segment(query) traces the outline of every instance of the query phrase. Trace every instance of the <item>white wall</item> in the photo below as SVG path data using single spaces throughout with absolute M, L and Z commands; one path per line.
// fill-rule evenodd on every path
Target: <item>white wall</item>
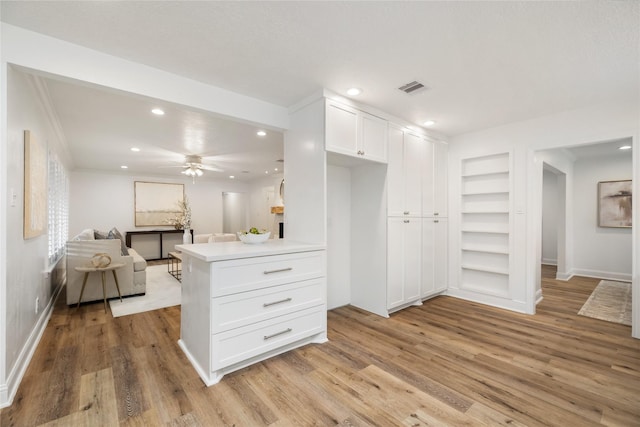
M 542 256 L 541 263 L 551 265 L 557 265 L 557 251 L 558 207 L 557 199 L 558 197 L 558 183 L 557 176 L 552 172 L 545 169 L 543 172 L 543 189 L 542 212 Z
M 349 168 L 332 165 L 327 165 L 327 280 L 328 310 L 349 304 L 351 299 L 351 172 Z
M 283 179 L 283 173 L 277 173 L 258 179 L 251 181 L 249 192 L 249 227 L 271 230 L 272 236 L 277 237 L 279 232 L 279 223 L 284 221 L 284 214 L 279 214 L 271 213 L 271 207 L 278 206 L 283 206 L 284 202 L 280 196 L 280 185 Z
M 64 279 L 64 262 L 59 263 L 55 270 L 48 274 L 48 238 L 46 234 L 27 240 L 23 240 L 23 224 L 24 130 L 30 130 L 34 138 L 46 145 L 51 153 L 59 152 L 61 143 L 47 117 L 46 109 L 34 79 L 9 67 L 3 74 L 6 79 L 7 108 L 6 113 L 6 126 L 7 134 L 3 162 L 3 194 L 16 194 L 15 203 L 3 203 L 6 227 L 3 237 L 5 243 L 1 265 L 3 294 L 0 298 L 4 306 L 4 316 L 0 321 L 2 332 L 2 352 L 5 357 L 1 370 L 0 385 L 0 406 L 6 405 L 16 392 L 17 386 L 43 331 L 52 310 L 54 301 Z M 35 298 L 39 299 L 39 312 L 35 311 Z M 64 156 L 59 157 L 64 162 Z
M 514 241 L 513 250 L 510 254 L 510 262 L 515 266 L 510 279 L 510 297 L 498 300 L 475 294 L 473 300 L 515 310 L 535 313 L 536 271 L 539 267 L 540 252 L 535 243 L 540 239 L 541 201 L 535 197 L 542 194 L 542 164 L 536 160 L 536 151 L 632 137 L 637 149 L 640 108 L 636 94 L 630 94 L 628 99 L 617 100 L 606 104 L 595 105 L 454 137 L 449 143 L 450 220 L 450 280 L 458 280 L 460 267 L 459 245 L 460 223 L 460 187 L 456 184 L 460 179 L 460 162 L 462 158 L 504 151 L 513 152 L 514 172 L 511 178 L 514 208 L 513 220 L 516 226 L 511 237 Z M 634 272 L 634 313 L 640 311 L 640 282 L 636 268 Z M 634 336 L 640 336 L 640 315 L 634 319 Z M 640 180 L 640 170 L 636 167 L 634 174 L 634 192 Z M 640 247 L 640 240 L 637 234 L 633 240 L 635 249 Z M 637 209 L 634 208 L 634 221 L 640 220 Z M 567 253 L 570 258 L 573 250 L 567 247 Z M 567 188 L 571 188 L 571 183 L 567 182 Z
M 621 280 L 630 280 L 632 271 L 632 233 L 630 228 L 608 228 L 598 227 L 597 206 L 598 193 L 597 188 L 599 181 L 623 180 L 632 178 L 632 163 L 631 153 L 606 157 L 579 159 L 574 163 L 574 187 L 571 192 L 574 198 L 574 274 Z
M 114 227 L 118 228 L 123 234 L 127 231 L 162 228 L 164 227 L 135 227 L 134 208 L 134 181 L 181 183 L 185 184 L 185 192 L 192 209 L 192 228 L 195 234 L 222 233 L 222 192 L 248 192 L 249 185 L 238 181 L 224 180 L 218 181 L 201 179 L 192 184 L 191 180 L 178 177 L 173 180 L 166 177 L 134 176 L 122 174 L 110 174 L 99 172 L 77 171 L 70 174 L 70 219 L 69 236 L 74 236 L 87 227 L 107 231 Z

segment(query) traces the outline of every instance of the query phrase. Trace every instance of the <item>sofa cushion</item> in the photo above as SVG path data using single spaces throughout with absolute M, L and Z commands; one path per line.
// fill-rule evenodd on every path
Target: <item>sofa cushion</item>
M 128 249 L 126 246 L 124 238 L 117 228 L 113 227 L 108 233 L 108 239 L 119 239 L 121 244 L 121 252 L 123 256 L 129 255 Z
M 132 256 L 133 260 L 134 272 L 142 271 L 146 271 L 147 264 L 146 260 L 141 256 L 135 250 L 131 248 L 128 248 L 129 256 Z

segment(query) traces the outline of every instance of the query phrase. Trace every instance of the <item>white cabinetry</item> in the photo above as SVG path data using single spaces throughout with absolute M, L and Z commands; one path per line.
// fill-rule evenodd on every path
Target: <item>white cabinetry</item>
M 388 188 L 387 211 L 389 216 L 399 216 L 420 217 L 422 213 L 422 205 L 423 173 L 430 173 L 424 169 L 430 169 L 430 165 L 425 162 L 425 154 L 430 147 L 429 143 L 419 137 L 394 126 L 389 126 L 388 160 L 387 176 Z
M 423 181 L 423 187 L 422 210 L 423 216 L 430 217 L 436 216 L 447 217 L 447 201 L 448 187 L 447 183 L 448 163 L 448 152 L 446 144 L 439 142 L 432 142 L 425 148 L 424 163 L 426 167 L 422 177 Z
M 325 146 L 328 151 L 383 163 L 387 163 L 387 121 L 347 105 L 342 104 L 333 100 L 326 100 L 326 127 Z
M 406 129 L 389 125 L 389 160 L 387 170 L 387 207 L 388 219 L 387 242 L 388 271 L 387 292 L 387 306 L 390 311 L 412 304 L 420 303 L 421 300 L 442 292 L 447 289 L 447 212 L 446 208 L 447 180 L 447 144 L 435 142 L 414 134 Z
M 422 265 L 421 288 L 421 297 L 426 298 L 443 291 L 447 289 L 447 259 L 448 247 L 447 218 L 435 217 L 435 218 L 422 218 Z
M 326 297 L 325 252 L 306 245 L 293 245 L 284 241 L 264 243 L 257 251 L 267 251 L 248 257 L 246 245 L 238 242 L 202 246 L 196 245 L 183 246 L 181 338 L 179 343 L 205 383 L 209 385 L 217 383 L 225 374 L 280 353 L 313 342 L 326 342 Z M 221 255 L 202 253 L 198 250 L 219 251 Z M 275 255 L 268 252 L 269 245 L 275 247 Z
M 421 295 L 421 235 L 421 219 L 411 218 L 389 217 L 388 221 L 387 240 L 388 247 L 387 286 L 387 308 L 391 310 L 413 303 L 420 303 Z

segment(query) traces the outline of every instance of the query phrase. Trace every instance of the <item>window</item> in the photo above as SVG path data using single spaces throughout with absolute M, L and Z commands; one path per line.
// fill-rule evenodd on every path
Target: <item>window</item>
M 48 165 L 49 169 L 48 174 L 49 185 L 48 194 L 48 249 L 49 265 L 52 266 L 63 256 L 68 232 L 68 181 L 65 169 L 56 156 L 50 153 Z

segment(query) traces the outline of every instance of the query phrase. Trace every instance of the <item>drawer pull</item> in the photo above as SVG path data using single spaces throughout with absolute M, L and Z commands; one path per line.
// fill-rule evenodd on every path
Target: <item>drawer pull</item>
M 264 271 L 263 274 L 265 274 L 265 275 L 274 273 L 290 271 L 294 268 L 290 267 L 288 268 L 287 268 L 272 270 Z
M 270 335 L 266 335 L 262 338 L 265 340 L 269 340 L 270 339 L 278 336 L 284 334 L 291 332 L 292 330 L 291 328 L 287 328 L 287 329 Z
M 263 307 L 265 307 L 265 308 L 270 306 L 279 304 L 292 301 L 292 298 L 290 297 L 288 298 L 277 301 L 267 303 L 263 303 Z

